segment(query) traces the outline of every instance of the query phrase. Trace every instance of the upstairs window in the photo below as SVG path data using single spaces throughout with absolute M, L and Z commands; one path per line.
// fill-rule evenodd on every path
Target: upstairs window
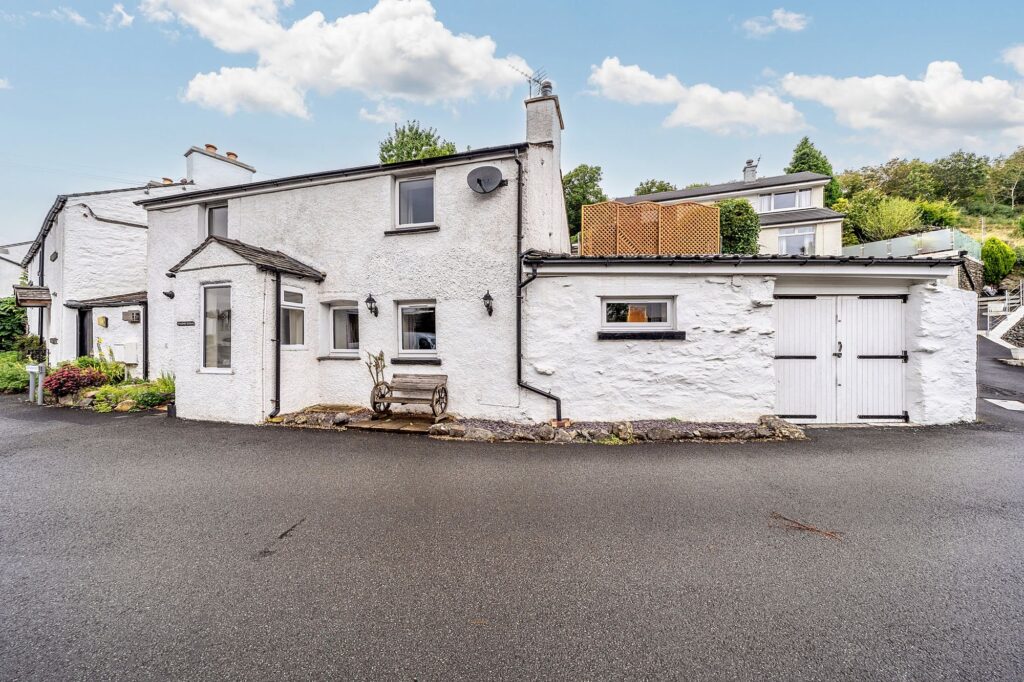
M 302 347 L 304 343 L 304 294 L 301 290 L 292 288 L 283 288 L 281 304 L 281 347 Z
M 434 225 L 434 177 L 402 180 L 398 180 L 398 227 L 408 227 Z
M 609 329 L 672 329 L 672 300 L 668 298 L 633 299 L 616 298 L 614 299 L 602 299 L 602 327 Z
M 816 229 L 813 225 L 809 226 L 790 228 L 783 228 L 779 230 L 779 253 L 786 255 L 815 255 L 815 235 Z
M 207 235 L 227 238 L 228 234 L 228 205 L 222 205 L 220 206 L 212 206 L 207 209 Z
M 811 206 L 811 189 L 803 189 L 794 191 L 773 193 L 774 194 L 762 194 L 759 198 L 759 212 L 764 213 L 768 212 L 798 208 L 807 208 Z

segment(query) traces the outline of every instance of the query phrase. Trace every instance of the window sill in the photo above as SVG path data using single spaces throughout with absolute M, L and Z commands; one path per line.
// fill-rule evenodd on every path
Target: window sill
M 303 345 L 283 345 L 280 347 L 282 351 L 303 351 L 308 350 L 308 347 Z
M 433 224 L 426 225 L 420 225 L 404 227 L 400 226 L 384 232 L 384 236 L 393 236 L 407 234 L 438 232 L 440 230 L 440 226 Z
M 197 374 L 225 375 L 235 374 L 234 373 L 233 369 L 227 368 L 201 368 L 197 370 Z
M 334 355 L 321 356 L 317 357 L 317 361 L 357 361 L 361 359 L 359 355 L 347 355 L 338 354 Z
M 630 331 L 598 331 L 597 336 L 598 341 L 607 340 L 685 340 L 686 336 L 686 331 L 664 330 L 632 330 Z
M 441 358 L 425 356 L 423 357 L 407 356 L 405 357 L 399 357 L 391 358 L 390 362 L 394 365 L 427 365 L 440 366 L 442 363 Z

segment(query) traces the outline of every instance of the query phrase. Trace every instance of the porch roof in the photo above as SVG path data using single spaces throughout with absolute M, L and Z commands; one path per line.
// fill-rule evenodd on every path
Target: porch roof
M 148 298 L 146 291 L 109 296 L 83 300 L 74 300 L 65 302 L 65 307 L 72 308 L 118 307 L 133 305 L 139 305 L 147 303 Z
M 212 243 L 218 243 L 258 268 L 269 271 L 289 274 L 302 278 L 308 278 L 318 282 L 322 281 L 326 277 L 324 273 L 298 260 L 279 251 L 275 251 L 244 243 L 237 240 L 216 236 L 211 236 L 169 270 L 169 274 L 173 276 L 178 272 L 192 259 Z
M 26 286 L 16 285 L 13 287 L 16 305 L 20 307 L 48 307 L 52 299 L 49 288 L 44 286 Z

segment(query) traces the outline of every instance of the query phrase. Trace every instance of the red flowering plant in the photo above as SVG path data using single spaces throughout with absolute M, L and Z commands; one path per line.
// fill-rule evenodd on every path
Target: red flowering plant
M 61 397 L 73 394 L 83 389 L 101 385 L 107 382 L 107 378 L 100 370 L 93 368 L 82 368 L 72 365 L 67 365 L 60 368 L 45 378 L 44 383 L 45 390 L 57 397 Z

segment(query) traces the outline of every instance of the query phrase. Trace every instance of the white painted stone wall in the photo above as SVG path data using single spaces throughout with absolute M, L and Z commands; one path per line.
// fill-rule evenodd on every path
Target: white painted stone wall
M 141 379 L 143 367 L 142 328 L 144 318 L 141 305 L 118 307 L 97 307 L 92 310 L 94 353 L 100 348 L 107 358 L 112 352 L 114 359 L 125 363 L 131 376 Z M 140 312 L 140 322 L 136 323 L 123 320 L 123 314 L 128 312 Z M 107 317 L 107 327 L 100 327 L 100 317 Z M 73 318 L 78 312 L 74 310 L 68 310 L 67 314 Z
M 527 289 L 527 329 L 524 370 L 526 381 L 562 397 L 564 414 L 578 420 L 604 420 L 664 418 L 699 421 L 751 421 L 774 410 L 775 390 L 773 367 L 774 343 L 772 308 L 773 278 L 764 276 L 640 275 L 581 275 L 564 277 L 540 277 Z M 686 340 L 599 341 L 596 336 L 602 321 L 601 297 L 675 297 L 676 329 L 687 332 Z M 547 416 L 551 406 L 535 415 Z
M 939 424 L 972 421 L 976 418 L 977 387 L 976 382 L 977 335 L 976 330 L 976 298 L 975 293 L 937 283 L 911 285 L 907 306 L 906 329 L 909 359 L 907 370 L 907 403 L 910 422 L 922 424 Z

